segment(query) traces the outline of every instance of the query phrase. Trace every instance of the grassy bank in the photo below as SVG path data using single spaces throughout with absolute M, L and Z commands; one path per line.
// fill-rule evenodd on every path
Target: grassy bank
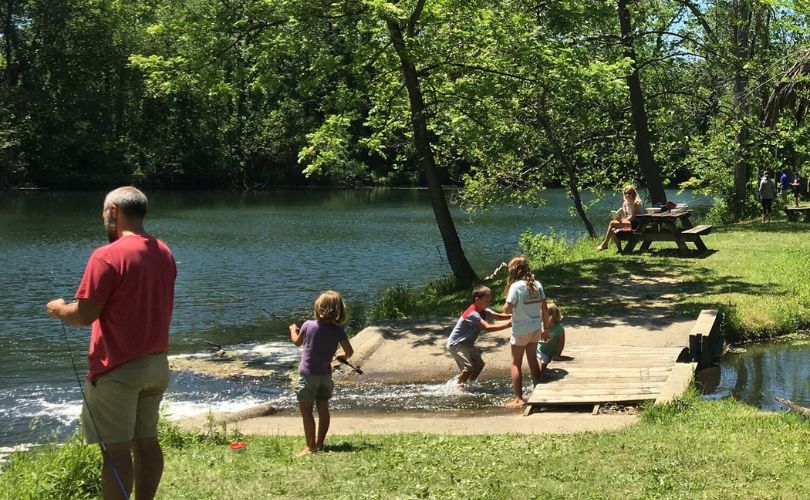
M 702 255 L 680 256 L 674 244 L 656 243 L 649 252 L 624 256 L 617 254 L 614 247 L 598 254 L 593 251 L 596 242 L 587 238 L 572 244 L 553 238 L 522 238 L 523 246 L 550 298 L 560 303 L 566 314 L 589 318 L 622 318 L 631 315 L 659 314 L 664 316 L 695 317 L 702 308 L 720 309 L 725 315 L 723 330 L 730 340 L 763 338 L 810 328 L 810 268 L 807 257 L 810 253 L 810 224 L 781 221 L 768 224 L 744 223 L 714 229 L 704 240 L 711 251 Z M 469 299 L 467 290 L 455 291 L 451 285 L 441 282 L 420 290 L 390 289 L 375 311 L 375 317 L 457 316 Z M 502 270 L 489 284 L 498 296 L 503 291 L 506 273 Z
M 282 498 L 514 498 L 522 496 L 560 498 L 721 498 L 808 498 L 810 490 L 806 472 L 810 466 L 810 425 L 795 415 L 764 412 L 734 401 L 708 402 L 690 393 L 672 405 L 644 410 L 641 424 L 616 432 L 556 436 L 510 435 L 468 437 L 418 434 L 382 436 L 355 435 L 330 438 L 326 453 L 298 459 L 292 457 L 304 445 L 301 437 L 249 437 L 247 451 L 237 454 L 230 451 L 223 436 L 213 438 L 174 431 L 165 440 L 166 470 L 158 497 L 170 499 L 186 498 L 249 499 Z M 59 449 L 43 450 L 14 459 L 0 477 L 0 492 L 7 498 L 75 498 L 94 495 L 99 455 L 94 448 L 69 445 Z M 74 464 L 76 472 L 64 468 L 64 463 Z M 58 483 L 60 490 L 46 488 Z

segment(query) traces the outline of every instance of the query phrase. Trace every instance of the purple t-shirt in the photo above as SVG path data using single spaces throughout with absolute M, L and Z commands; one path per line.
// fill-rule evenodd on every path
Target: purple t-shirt
M 300 332 L 303 336 L 303 351 L 299 369 L 300 373 L 311 375 L 331 375 L 330 363 L 336 352 L 340 340 L 347 338 L 345 330 L 342 326 L 323 321 L 307 320 L 301 327 Z

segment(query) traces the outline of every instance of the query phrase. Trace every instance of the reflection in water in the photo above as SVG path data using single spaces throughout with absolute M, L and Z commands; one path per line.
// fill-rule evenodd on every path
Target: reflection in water
M 810 339 L 806 338 L 792 343 L 783 342 L 746 346 L 745 352 L 728 353 L 723 359 L 720 366 L 720 381 L 716 390 L 706 397 L 713 398 L 721 398 L 731 396 L 764 409 L 779 410 L 784 408 L 775 398 L 788 399 L 801 406 L 810 407 Z

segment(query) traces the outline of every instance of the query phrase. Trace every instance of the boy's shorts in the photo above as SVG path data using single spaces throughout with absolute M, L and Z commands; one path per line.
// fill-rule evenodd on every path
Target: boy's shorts
M 324 401 L 332 398 L 334 385 L 331 375 L 313 375 L 300 373 L 298 382 L 295 389 L 297 401 Z
M 541 340 L 542 329 L 535 330 L 537 331 L 516 335 L 513 333 L 510 338 L 510 344 L 514 346 L 518 346 L 520 347 L 528 345 L 530 343 L 537 343 Z
M 158 353 L 145 356 L 128 362 L 97 378 L 94 382 L 86 381 L 84 389 L 87 402 L 83 406 L 81 418 L 85 441 L 89 444 L 98 443 L 102 440 L 108 444 L 128 442 L 134 439 L 144 439 L 157 437 L 158 431 L 157 426 L 161 399 L 169 384 L 170 372 L 166 353 Z
M 538 350 L 537 355 L 539 362 L 546 366 L 548 366 L 552 360 L 552 356 L 548 354 Z
M 483 361 L 479 349 L 472 344 L 462 343 L 447 347 L 462 372 L 472 372 L 483 367 L 485 363 Z

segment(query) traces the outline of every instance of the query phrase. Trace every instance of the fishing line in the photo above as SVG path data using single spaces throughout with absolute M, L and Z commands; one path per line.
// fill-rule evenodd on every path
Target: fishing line
M 234 294 L 226 292 L 214 291 L 209 291 L 209 294 L 213 295 L 213 294 L 226 296 L 231 297 L 240 301 L 254 306 L 260 309 L 273 319 L 286 323 L 288 322 L 277 315 L 271 312 L 262 306 L 244 297 L 238 296 Z
M 64 321 L 60 321 L 63 335 L 67 351 L 70 357 L 72 367 L 76 378 L 77 384 L 80 390 L 84 404 L 94 429 L 98 437 L 103 456 L 107 460 L 111 467 L 115 478 L 123 495 L 126 500 L 130 498 L 121 479 L 120 474 L 109 453 L 99 430 L 87 399 L 75 361 L 69 341 L 67 332 Z

